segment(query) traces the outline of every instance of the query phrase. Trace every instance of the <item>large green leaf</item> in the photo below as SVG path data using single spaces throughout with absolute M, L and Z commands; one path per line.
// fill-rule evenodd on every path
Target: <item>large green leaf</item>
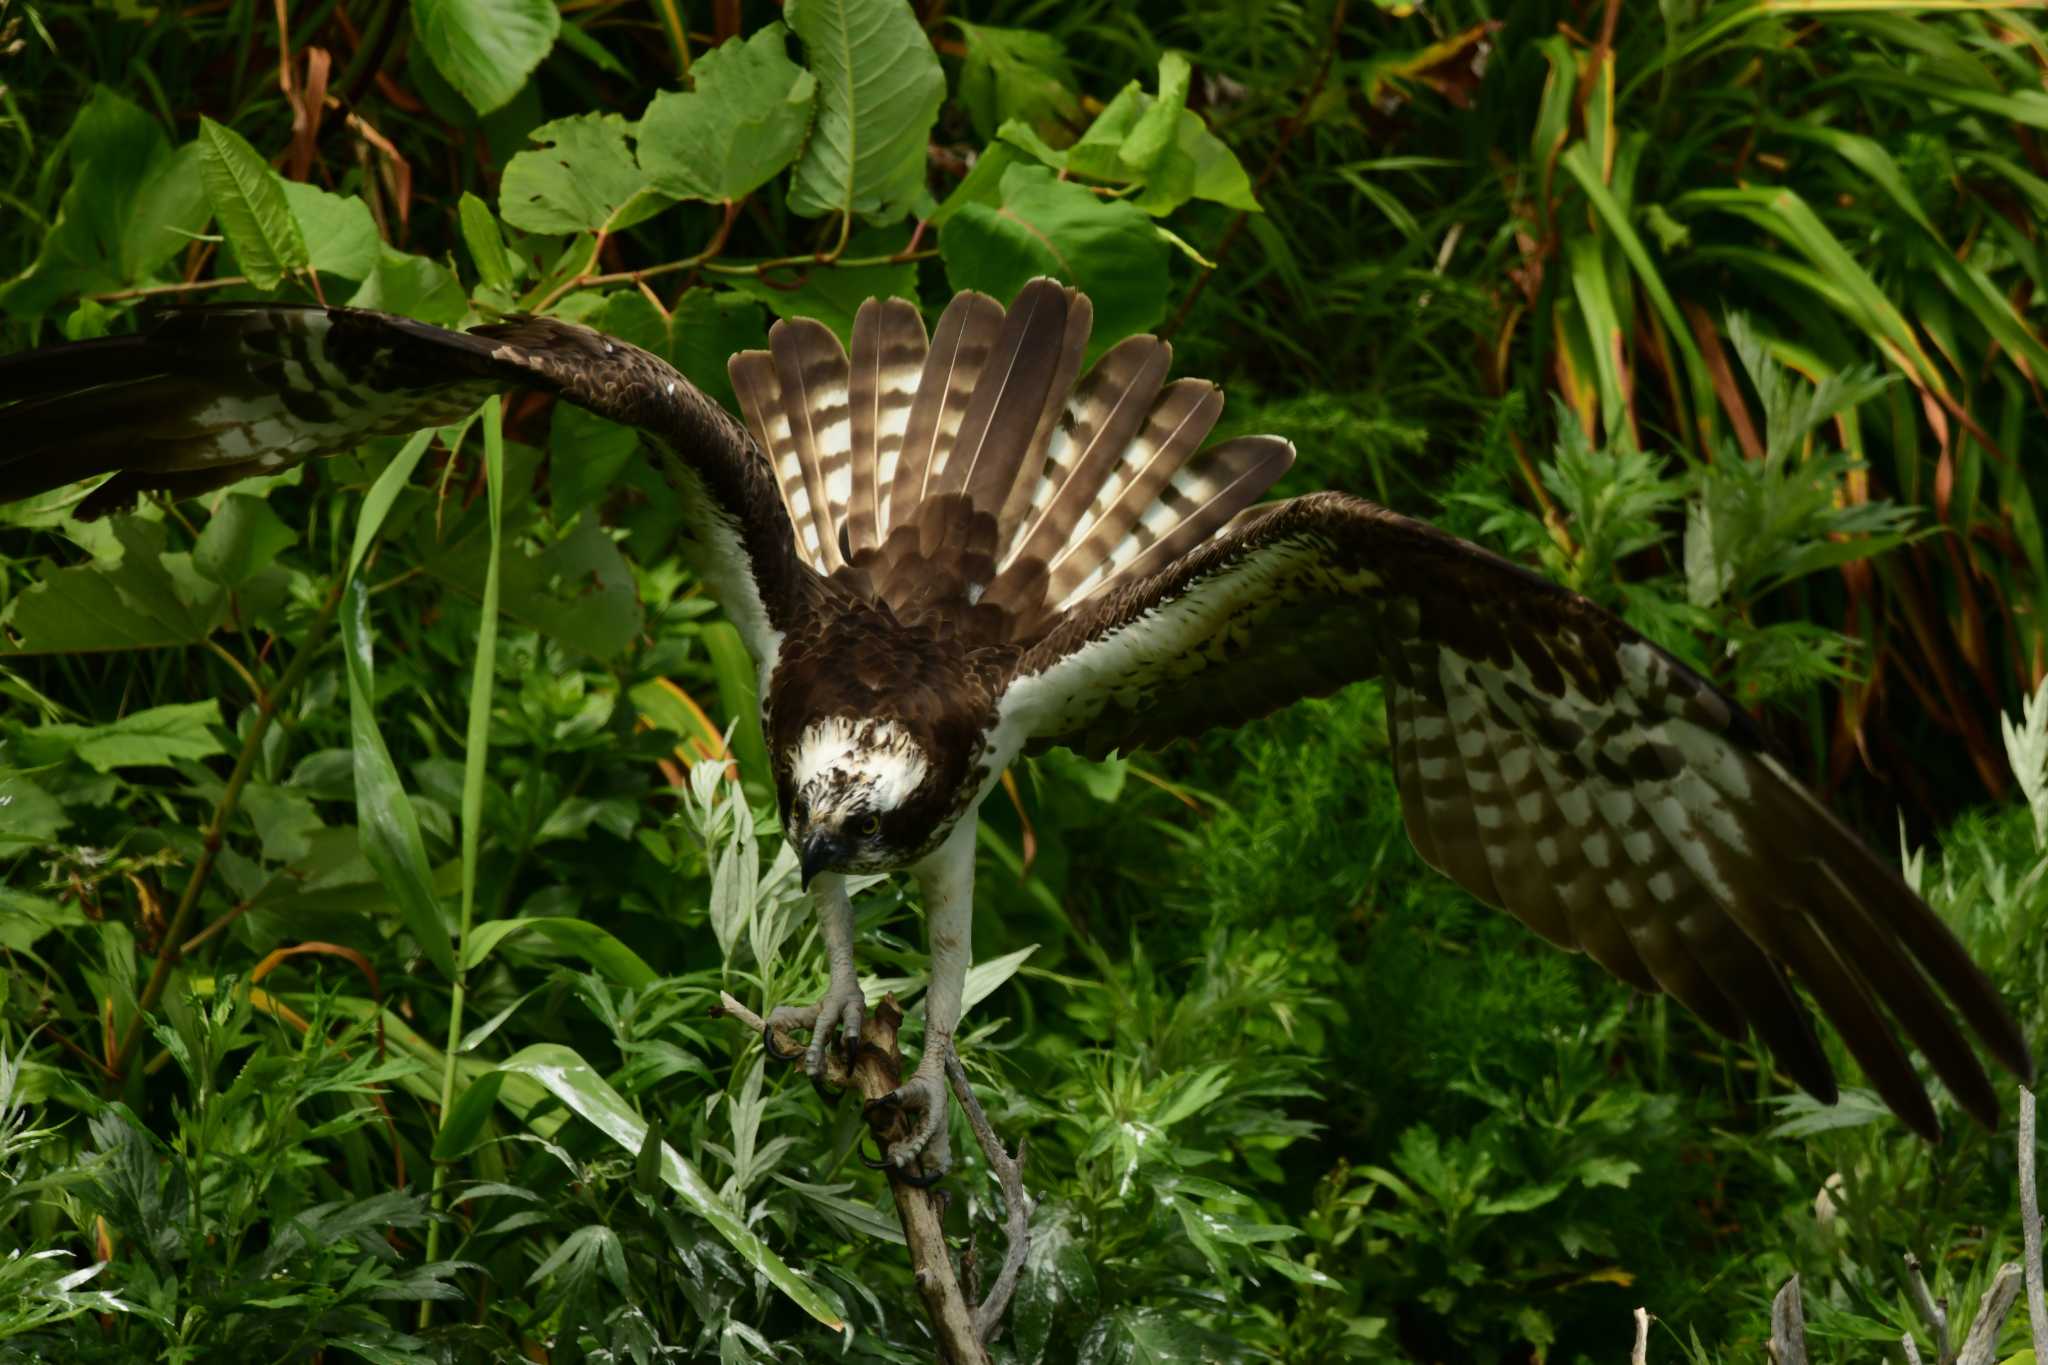
M 696 1213 L 707 1221 L 748 1263 L 813 1318 L 836 1331 L 845 1329 L 839 1310 L 810 1281 L 793 1270 L 754 1234 L 742 1216 L 727 1205 L 690 1162 L 664 1143 L 660 1151 L 660 1177 Z M 638 1156 L 646 1140 L 647 1124 L 573 1049 L 543 1042 L 524 1049 L 501 1064 L 501 1070 L 536 1081 L 569 1108 L 601 1130 L 629 1154 Z
M 103 725 L 51 724 L 20 732 L 16 748 L 23 759 L 40 767 L 68 754 L 101 772 L 123 767 L 170 767 L 181 761 L 216 756 L 224 751 L 217 729 L 222 724 L 218 701 L 206 701 L 166 705 L 135 712 Z
M 190 143 L 174 152 L 157 122 L 136 105 L 105 87 L 96 87 L 62 141 L 72 178 L 33 263 L 0 293 L 0 303 L 16 315 L 35 316 L 65 297 L 85 292 L 129 287 L 147 280 L 156 269 L 189 244 L 212 215 L 198 172 L 199 147 Z
M 314 270 L 352 280 L 363 280 L 380 262 L 382 249 L 374 218 L 363 198 L 334 194 L 300 182 L 279 181 L 285 199 L 304 236 L 308 260 Z
M 552 121 L 534 129 L 530 135 L 539 148 L 517 153 L 507 166 L 500 188 L 500 212 L 507 223 L 530 232 L 553 233 L 619 230 L 645 220 L 670 201 L 650 188 L 626 141 L 633 128 L 618 114 L 584 114 Z
M 416 36 L 436 69 L 480 113 L 489 113 L 509 103 L 552 48 L 562 26 L 555 0 L 415 0 L 411 6 Z
M 937 58 L 908 0 L 792 0 L 787 12 L 791 26 L 805 45 L 806 61 L 819 82 L 817 123 L 794 170 L 788 201 L 791 210 L 801 215 L 856 214 L 881 224 L 896 221 L 912 209 L 922 194 L 929 137 L 945 94 L 945 80 Z
M 647 109 L 637 132 L 639 163 L 659 190 L 676 198 L 721 201 L 742 199 L 788 166 L 801 149 L 813 115 L 817 79 L 788 59 L 784 26 L 772 22 L 744 42 L 733 38 L 698 59 L 692 69 L 693 91 L 659 93 Z
M 968 49 L 959 74 L 958 99 L 967 109 L 977 133 L 985 141 L 993 141 L 1001 125 L 1014 119 L 1045 135 L 1056 135 L 1064 126 L 1079 126 L 1082 108 L 1073 91 L 1075 83 L 1063 45 L 1054 34 L 1031 29 L 992 27 L 954 19 Z
M 83 565 L 47 569 L 42 580 L 15 597 L 0 620 L 17 639 L 6 642 L 0 653 L 71 653 L 155 648 L 198 643 L 223 623 L 229 606 L 226 592 L 196 572 L 191 555 L 167 552 L 166 533 L 160 523 L 133 516 L 110 522 L 108 552 Z
M 238 133 L 202 115 L 200 123 L 200 177 L 216 219 L 245 276 L 259 289 L 275 289 L 288 273 L 311 263 L 306 242 L 278 179 L 262 156 Z
M 1171 52 L 1161 59 L 1159 96 L 1148 95 L 1134 80 L 1115 97 L 1068 152 L 1053 155 L 1033 133 L 1021 125 L 1000 130 L 1005 139 L 1076 175 L 1137 188 L 1133 203 L 1160 217 L 1195 197 L 1250 211 L 1259 211 L 1249 178 L 1229 147 L 1214 136 L 1199 116 L 1185 108 L 1191 73 L 1187 59 Z
M 941 233 L 941 249 L 949 280 L 955 289 L 978 289 L 1007 300 L 1033 276 L 1052 275 L 1089 293 L 1095 309 L 1091 352 L 1096 353 L 1124 337 L 1154 326 L 1164 314 L 1167 285 L 1167 248 L 1147 215 L 1126 202 L 1102 199 L 1080 184 L 1058 180 L 1047 167 L 1020 163 L 1006 171 L 1000 183 L 1000 204 L 968 203 L 957 208 Z
M 298 534 L 283 522 L 264 499 L 242 493 L 228 493 L 200 533 L 193 550 L 194 568 L 210 581 L 231 587 L 240 585 L 270 565 L 282 551 L 298 541 Z

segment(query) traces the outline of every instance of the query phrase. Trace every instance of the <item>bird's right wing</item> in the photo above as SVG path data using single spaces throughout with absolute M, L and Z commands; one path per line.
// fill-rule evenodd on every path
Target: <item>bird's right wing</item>
M 1964 1110 L 1994 1124 L 1999 1099 L 1954 1016 L 1960 1014 L 1996 1058 L 2024 1078 L 2033 1070 L 2026 1043 L 1996 991 L 1939 917 L 1764 750 L 1734 701 L 1596 605 L 1472 544 L 1352 497 L 1324 492 L 1262 506 L 1161 569 L 1073 606 L 1020 659 L 999 707 L 1017 740 L 1096 754 L 1166 743 L 1375 676 L 1385 684 L 1391 752 L 1407 830 L 1421 855 L 1483 900 L 1505 908 L 1557 945 L 1584 950 L 1617 976 L 1647 991 L 1665 991 L 1730 1037 L 1755 1029 L 1805 1089 L 1831 1100 L 1835 1080 L 1786 973 L 1804 982 L 1887 1103 L 1920 1133 L 1933 1134 L 1936 1117 L 1898 1035 L 1915 1042 Z
M 261 303 L 164 309 L 137 334 L 0 355 L 0 502 L 18 499 L 111 472 L 78 508 L 81 516 L 104 515 L 152 489 L 187 496 L 355 447 L 367 436 L 406 433 L 456 420 L 491 393 L 515 387 L 539 388 L 649 435 L 678 455 L 686 517 L 699 568 L 765 669 L 816 580 L 797 556 L 788 517 L 766 460 L 740 425 L 666 362 L 626 343 L 554 318 L 519 317 L 464 333 L 367 310 Z

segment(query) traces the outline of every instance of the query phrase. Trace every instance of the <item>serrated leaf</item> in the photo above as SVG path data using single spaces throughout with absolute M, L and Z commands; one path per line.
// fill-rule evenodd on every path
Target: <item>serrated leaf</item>
M 953 289 L 980 289 L 1003 301 L 1012 297 L 1032 276 L 1052 275 L 1089 293 L 1095 307 L 1095 325 L 1089 348 L 1092 356 L 1127 336 L 1150 328 L 1164 316 L 1167 286 L 1167 250 L 1144 213 L 1126 202 L 1100 199 L 1082 185 L 1059 180 L 1046 167 L 1021 163 L 1004 172 L 1000 207 L 974 202 L 961 206 L 941 235 L 941 251 Z
M 694 90 L 656 94 L 637 131 L 639 165 L 659 191 L 677 198 L 722 201 L 742 199 L 787 167 L 798 156 L 813 117 L 817 79 L 787 57 L 787 29 L 773 22 L 745 41 L 733 38 L 698 59 L 692 69 Z
M 792 28 L 805 45 L 806 62 L 819 81 L 816 124 L 794 171 L 788 198 L 790 210 L 805 217 L 843 212 L 883 225 L 904 217 L 923 192 L 928 141 L 946 90 L 938 59 L 907 0 L 793 0 L 786 12 Z
M 189 555 L 167 553 L 165 531 L 159 523 L 127 516 L 107 523 L 107 552 L 88 564 L 47 570 L 44 579 L 15 597 L 0 618 L 19 638 L 0 653 L 67 653 L 152 648 L 197 643 L 211 633 L 225 617 L 228 597 L 217 585 L 207 582 L 193 570 Z
M 506 168 L 500 187 L 500 213 L 506 222 L 527 232 L 549 233 L 619 230 L 646 219 L 668 204 L 668 198 L 652 190 L 627 144 L 631 126 L 618 114 L 583 114 L 547 122 L 528 134 L 539 147 L 516 153 Z
M 20 754 L 38 766 L 73 757 L 102 773 L 118 767 L 169 767 L 182 760 L 195 760 L 220 754 L 224 749 L 214 728 L 222 724 L 217 700 L 148 708 L 102 725 L 64 723 L 44 725 L 18 732 L 17 744 Z
M 300 182 L 279 181 L 287 203 L 304 236 L 309 263 L 314 270 L 352 280 L 363 280 L 380 261 L 383 246 L 368 206 L 360 197 L 336 195 Z
M 283 522 L 264 499 L 241 493 L 229 493 L 197 538 L 192 556 L 195 569 L 209 580 L 231 588 L 241 584 L 271 564 L 279 553 L 297 541 L 299 535 Z
M 275 173 L 250 144 L 236 132 L 201 115 L 199 173 L 215 217 L 244 274 L 257 289 L 274 290 L 288 273 L 309 264 L 307 245 Z
M 415 34 L 434 67 L 481 115 L 510 103 L 552 48 L 561 28 L 560 14 L 554 0 L 417 0 L 411 5 Z

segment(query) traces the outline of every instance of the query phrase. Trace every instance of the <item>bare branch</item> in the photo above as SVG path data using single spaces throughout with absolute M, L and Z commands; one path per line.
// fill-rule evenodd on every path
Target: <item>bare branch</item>
M 1907 1291 L 1917 1310 L 1930 1329 L 1936 1361 L 1948 1362 L 1951 1358 L 1949 1324 L 1945 1301 L 1937 1301 L 1931 1294 L 1921 1272 L 1921 1264 L 1916 1256 L 1909 1252 L 1903 1257 L 1907 1270 Z
M 1997 1357 L 1997 1342 L 2004 1323 L 2020 1293 L 2024 1276 L 2020 1264 L 2008 1262 L 1999 1269 L 1980 1303 L 1976 1318 L 1968 1332 L 1960 1354 L 1956 1358 L 1956 1365 L 1992 1365 Z
M 2037 1119 L 2035 1094 L 2023 1085 L 2020 1091 L 2018 1135 L 2018 1155 L 2020 1198 L 2023 1227 L 2023 1253 L 2030 1334 L 2036 1361 L 2048 1361 L 2048 1302 L 2044 1302 L 2042 1227 L 2036 1176 Z
M 990 1365 L 977 1330 L 975 1317 L 962 1294 L 948 1250 L 942 1224 L 945 1197 L 935 1189 L 921 1189 L 893 1179 L 889 1183 L 911 1258 L 915 1284 L 924 1304 L 946 1365 Z M 823 1084 L 851 1089 L 870 1101 L 891 1093 L 900 1083 L 903 1067 L 896 1034 L 904 1016 L 891 995 L 868 1011 L 863 1023 L 861 1041 L 850 1076 L 837 1049 L 827 1049 Z M 759 1037 L 765 1028 L 764 1020 L 728 993 L 721 993 L 719 1013 L 733 1017 Z M 877 1109 L 874 1122 L 893 1126 L 908 1122 L 900 1110 Z M 885 1151 L 893 1132 L 878 1131 L 874 1135 Z
M 1647 1365 L 1647 1352 L 1650 1316 L 1646 1308 L 1639 1306 L 1634 1311 L 1635 1334 L 1634 1343 L 1630 1357 L 1630 1365 Z

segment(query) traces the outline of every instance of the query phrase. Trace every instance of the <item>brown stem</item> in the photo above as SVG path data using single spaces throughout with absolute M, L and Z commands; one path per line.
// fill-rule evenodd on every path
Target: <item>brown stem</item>
M 342 599 L 338 585 L 329 593 L 298 652 L 273 689 L 257 695 L 255 716 L 234 767 L 203 838 L 202 851 L 162 940 L 163 945 L 149 979 L 119 1045 L 106 1066 L 108 1091 L 118 1088 L 141 1035 L 145 1020 L 160 1000 L 171 973 L 183 956 L 185 940 L 197 911 L 200 894 L 211 873 L 224 841 L 226 824 L 235 811 L 281 701 L 305 679 Z

